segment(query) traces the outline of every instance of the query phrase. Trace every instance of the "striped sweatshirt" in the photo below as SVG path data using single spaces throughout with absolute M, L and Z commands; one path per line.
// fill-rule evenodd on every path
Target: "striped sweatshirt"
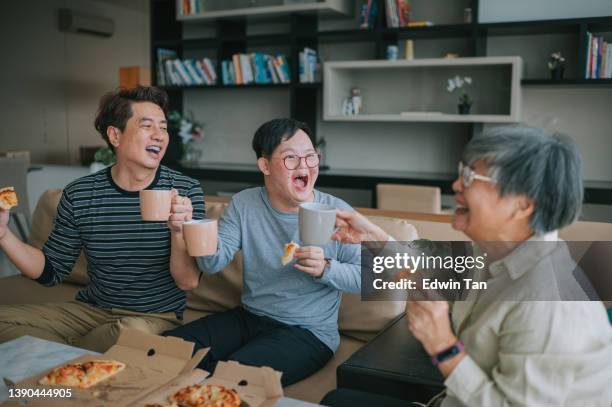
M 60 283 L 70 274 L 82 248 L 86 256 L 89 284 L 75 296 L 77 300 L 105 309 L 118 308 L 139 312 L 151 313 L 174 312 L 181 318 L 186 302 L 186 293 L 177 287 L 170 273 L 170 232 L 166 222 L 146 222 L 141 220 L 138 191 L 124 191 L 113 181 L 110 167 L 101 171 L 78 179 L 66 186 L 59 202 L 55 227 L 44 246 L 45 266 L 43 273 L 36 281 L 49 287 Z M 192 202 L 194 219 L 204 218 L 204 196 L 199 182 L 161 165 L 152 183 L 145 189 L 177 189 L 180 195 L 189 197 Z

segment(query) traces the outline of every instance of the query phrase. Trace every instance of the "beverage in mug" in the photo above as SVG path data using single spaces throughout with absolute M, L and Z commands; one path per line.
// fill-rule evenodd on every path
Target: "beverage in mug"
M 187 248 L 188 254 L 193 257 L 205 256 L 215 254 L 217 251 L 217 241 L 218 237 L 217 230 L 217 220 L 211 219 L 203 219 L 201 220 L 192 220 L 183 223 L 183 235 Z
M 335 229 L 336 214 L 336 210 L 333 206 L 319 203 L 305 203 L 300 205 L 299 210 L 299 234 L 302 245 L 323 246 L 328 243 Z
M 141 218 L 145 221 L 166 221 L 170 218 L 172 194 L 171 190 L 142 190 L 140 193 L 140 200 Z

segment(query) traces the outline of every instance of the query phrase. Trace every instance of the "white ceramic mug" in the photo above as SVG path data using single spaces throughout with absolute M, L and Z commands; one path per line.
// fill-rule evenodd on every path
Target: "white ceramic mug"
M 328 243 L 335 229 L 336 215 L 336 209 L 331 205 L 316 203 L 304 203 L 299 206 L 299 234 L 302 245 L 311 246 L 323 246 Z

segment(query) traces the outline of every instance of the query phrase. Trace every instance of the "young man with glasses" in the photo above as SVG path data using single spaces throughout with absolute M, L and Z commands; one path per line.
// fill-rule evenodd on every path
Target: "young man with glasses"
M 344 201 L 314 189 L 319 170 L 319 156 L 312 143 L 308 127 L 303 123 L 290 119 L 276 119 L 263 124 L 255 133 L 252 145 L 257 157 L 257 164 L 263 174 L 265 186 L 244 190 L 234 196 L 219 222 L 218 252 L 214 255 L 197 258 L 199 268 L 206 273 L 215 273 L 222 270 L 233 258 L 237 251 L 243 250 L 243 284 L 242 307 L 206 317 L 165 333 L 194 342 L 197 348 L 212 347 L 200 367 L 211 372 L 218 360 L 234 360 L 244 364 L 259 366 L 269 366 L 283 373 L 282 380 L 283 385 L 294 383 L 316 372 L 332 357 L 340 342 L 337 323 L 341 291 L 360 292 L 360 246 L 330 241 L 325 247 L 304 246 L 296 250 L 295 261 L 283 266 L 280 261 L 286 243 L 293 241 L 299 243 L 298 210 L 300 204 L 308 202 L 324 203 L 347 211 L 351 208 Z M 199 278 L 199 273 L 192 276 L 195 281 Z

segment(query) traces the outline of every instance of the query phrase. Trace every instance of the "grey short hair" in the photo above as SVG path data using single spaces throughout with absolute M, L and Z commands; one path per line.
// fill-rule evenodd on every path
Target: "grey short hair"
M 561 228 L 574 222 L 580 214 L 583 197 L 582 162 L 577 146 L 571 138 L 565 135 L 538 128 L 519 126 L 500 126 L 485 131 L 471 140 L 464 149 L 462 160 L 466 165 L 473 165 L 476 161 L 483 160 L 489 167 L 489 175 L 495 179 L 501 196 L 512 195 L 523 195 L 533 200 L 535 208 L 530 222 L 533 232 L 539 235 Z

